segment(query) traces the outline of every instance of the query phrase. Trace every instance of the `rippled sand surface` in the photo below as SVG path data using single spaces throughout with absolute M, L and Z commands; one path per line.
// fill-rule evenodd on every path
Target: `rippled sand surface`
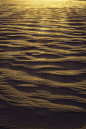
M 39 129 L 37 128 L 43 129 L 47 128 L 56 129 L 60 129 L 67 128 L 71 129 L 80 128 L 84 126 L 86 122 L 86 1 L 71 1 L 41 0 L 24 0 L 12 0 L 14 1 L 8 0 L 1 0 L 0 7 L 0 115 L 0 121 L 1 129 L 9 129 L 34 129 L 32 128 Z

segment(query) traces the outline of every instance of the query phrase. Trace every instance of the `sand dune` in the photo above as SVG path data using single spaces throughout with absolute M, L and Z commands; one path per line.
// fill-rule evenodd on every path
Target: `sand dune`
M 36 2 L 32 8 L 33 3 L 26 1 L 26 2 L 22 0 L 21 4 L 15 0 L 11 1 L 12 2 L 8 1 L 1 1 L 0 6 L 0 129 L 39 129 L 75 129 L 79 128 L 81 129 L 85 129 L 86 123 L 86 11 L 85 2 L 78 2 L 70 4 L 67 0 L 67 5 L 58 0 L 58 2 L 54 1 L 44 3 L 42 8 L 42 2 L 37 3 Z M 48 3 L 49 5 L 45 4 Z

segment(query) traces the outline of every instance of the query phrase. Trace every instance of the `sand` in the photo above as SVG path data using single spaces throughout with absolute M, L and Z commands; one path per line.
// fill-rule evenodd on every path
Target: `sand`
M 65 1 L 55 0 L 51 1 L 47 0 L 46 1 L 40 0 L 35 1 L 31 0 L 26 1 L 22 0 L 15 0 L 11 1 L 1 0 L 0 5 L 0 129 L 86 129 L 86 1 Z

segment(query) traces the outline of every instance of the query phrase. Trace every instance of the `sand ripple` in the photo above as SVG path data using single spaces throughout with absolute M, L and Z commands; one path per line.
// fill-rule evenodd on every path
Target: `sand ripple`
M 15 4 L 8 4 L 6 8 L 0 4 L 1 7 L 0 12 L 0 94 L 0 109 L 12 109 L 20 107 L 23 112 L 23 108 L 27 108 L 28 112 L 33 110 L 35 115 L 40 116 L 49 116 L 48 121 L 50 116 L 49 117 L 50 112 L 71 112 L 69 111 L 76 112 L 86 112 L 86 8 L 78 7 L 74 6 L 70 8 L 71 7 L 53 8 L 27 8 L 26 4 L 20 11 Z M 27 113 L 24 111 L 25 115 Z M 31 116 L 34 114 L 32 112 Z

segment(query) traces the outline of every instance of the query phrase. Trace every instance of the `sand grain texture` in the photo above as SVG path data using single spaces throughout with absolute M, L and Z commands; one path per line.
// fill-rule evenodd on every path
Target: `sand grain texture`
M 0 5 L 0 129 L 39 129 L 37 128 L 44 129 L 78 129 L 76 128 L 84 129 L 86 125 L 86 2 L 84 1 L 54 1 L 50 1 L 46 0 L 45 2 L 38 0 L 36 2 L 32 0 L 25 1 L 21 0 L 20 1 L 12 0 L 14 1 L 8 0 L 1 0 Z

